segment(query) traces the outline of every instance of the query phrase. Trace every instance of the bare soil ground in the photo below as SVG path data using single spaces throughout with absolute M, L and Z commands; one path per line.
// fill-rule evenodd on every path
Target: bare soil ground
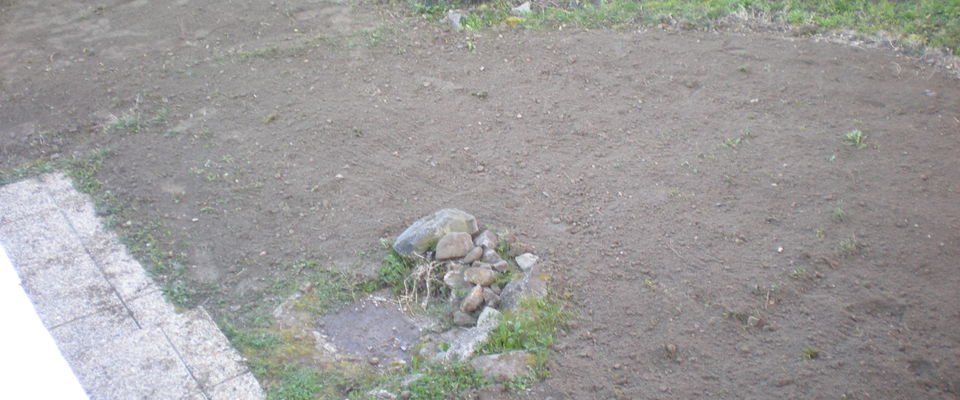
M 131 228 L 154 223 L 164 247 L 183 254 L 189 280 L 206 306 L 221 316 L 250 310 L 296 259 L 315 257 L 339 268 L 368 272 L 383 256 L 376 239 L 396 235 L 413 220 L 442 207 L 459 207 L 494 225 L 512 230 L 544 259 L 558 290 L 569 295 L 577 317 L 555 347 L 551 376 L 523 394 L 535 398 L 887 398 L 958 398 L 960 381 L 960 84 L 948 75 L 889 52 L 761 34 L 635 30 L 490 31 L 460 34 L 406 13 L 402 6 L 343 1 L 7 1 L 0 2 L 0 169 L 109 147 L 97 179 L 136 208 L 140 220 L 120 221 Z M 866 136 L 862 148 L 844 144 L 843 135 L 857 128 Z

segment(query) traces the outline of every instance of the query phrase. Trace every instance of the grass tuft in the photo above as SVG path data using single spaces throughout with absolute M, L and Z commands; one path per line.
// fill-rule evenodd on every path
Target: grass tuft
M 801 350 L 801 359 L 807 361 L 816 359 L 820 357 L 820 351 L 813 347 L 809 347 Z
M 535 370 L 541 370 L 550 346 L 555 342 L 554 334 L 560 329 L 565 329 L 567 321 L 571 315 L 559 302 L 547 297 L 528 297 L 521 300 L 516 310 L 505 310 L 500 318 L 499 324 L 489 334 L 487 341 L 482 344 L 480 349 L 481 353 L 490 354 L 501 353 L 516 350 L 523 350 L 529 352 L 535 356 Z
M 843 135 L 843 142 L 847 145 L 856 147 L 860 149 L 864 148 L 866 145 L 864 142 L 866 137 L 859 129 L 855 129 Z

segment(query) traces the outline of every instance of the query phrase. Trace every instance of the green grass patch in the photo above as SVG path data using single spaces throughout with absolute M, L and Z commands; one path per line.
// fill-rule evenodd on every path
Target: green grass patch
M 357 300 L 361 297 L 370 293 L 378 288 L 373 281 L 366 279 L 362 276 L 329 269 L 320 269 L 309 275 L 310 289 L 295 301 L 295 307 L 319 315 L 338 308 L 349 303 Z
M 404 256 L 396 252 L 387 241 L 384 240 L 380 243 L 387 248 L 388 252 L 383 261 L 377 270 L 378 276 L 378 281 L 381 286 L 391 287 L 394 294 L 400 294 L 404 289 L 404 282 L 409 278 L 410 274 L 416 266 L 416 262 L 413 258 Z
M 851 29 L 867 34 L 873 34 L 883 31 L 891 33 L 905 43 L 923 46 L 943 46 L 952 49 L 954 54 L 960 55 L 960 0 L 605 0 L 598 2 L 567 2 L 573 6 L 535 6 L 533 12 L 520 16 L 510 16 L 511 2 L 497 0 L 473 7 L 460 23 L 467 30 L 483 29 L 494 26 L 519 26 L 529 28 L 547 28 L 570 27 L 582 28 L 617 27 L 639 24 L 670 24 L 692 29 L 710 27 L 722 18 L 733 15 L 738 17 L 765 16 L 774 22 L 809 27 L 818 30 Z M 411 10 L 441 20 L 448 8 L 469 8 L 471 4 L 454 1 L 427 6 L 422 3 L 411 3 Z
M 317 394 L 322 386 L 321 377 L 319 373 L 313 369 L 291 365 L 286 365 L 281 372 L 280 383 L 268 390 L 268 399 L 273 400 L 310 400 Z
M 480 373 L 464 363 L 454 363 L 450 365 L 431 364 L 421 365 L 414 372 L 421 374 L 418 378 L 409 383 L 407 388 L 411 393 L 411 399 L 435 400 L 467 398 L 465 392 L 471 389 L 479 387 L 487 382 Z
M 120 117 L 112 115 L 104 125 L 104 131 L 109 133 L 112 132 L 139 133 L 141 126 L 141 120 L 138 113 L 123 113 Z
M 866 136 L 859 129 L 855 129 L 848 132 L 843 135 L 843 141 L 846 145 L 855 147 L 861 149 L 866 146 L 865 142 Z
M 567 321 L 571 316 L 569 311 L 565 309 L 560 302 L 548 297 L 528 297 L 521 300 L 516 310 L 505 310 L 501 316 L 498 326 L 491 331 L 486 342 L 481 345 L 480 352 L 486 354 L 494 354 L 517 350 L 523 350 L 529 352 L 535 356 L 535 370 L 541 371 L 549 349 L 555 340 L 554 336 L 559 329 L 565 329 Z

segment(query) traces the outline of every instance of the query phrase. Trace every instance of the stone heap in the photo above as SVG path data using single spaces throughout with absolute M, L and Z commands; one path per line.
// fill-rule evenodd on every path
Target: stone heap
M 537 264 L 540 259 L 532 253 L 504 254 L 513 258 L 513 263 L 503 259 L 497 251 L 497 243 L 506 242 L 513 251 L 523 247 L 489 230 L 480 230 L 474 216 L 458 209 L 442 209 L 415 222 L 402 233 L 393 244 L 393 249 L 402 255 L 421 257 L 430 262 L 438 262 L 444 269 L 443 281 L 451 293 L 449 301 L 453 322 L 457 327 L 437 335 L 432 342 L 449 344 L 447 348 L 442 349 L 429 343 L 422 348 L 421 355 L 438 361 L 465 360 L 474 354 L 479 344 L 486 340 L 488 332 L 496 327 L 501 309 L 516 307 L 520 299 L 527 296 L 546 296 L 546 282 Z M 501 287 L 497 281 L 500 273 L 509 273 L 512 279 Z

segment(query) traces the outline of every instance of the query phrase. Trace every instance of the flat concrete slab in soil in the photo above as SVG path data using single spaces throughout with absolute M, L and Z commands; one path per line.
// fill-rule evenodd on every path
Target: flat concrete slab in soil
M 85 391 L 93 399 L 262 399 L 265 395 L 256 380 L 205 310 L 201 308 L 178 314 L 136 260 L 130 256 L 114 234 L 105 230 L 96 216 L 91 199 L 75 190 L 63 174 L 48 174 L 0 188 L 0 239 L 40 320 L 51 335 Z

